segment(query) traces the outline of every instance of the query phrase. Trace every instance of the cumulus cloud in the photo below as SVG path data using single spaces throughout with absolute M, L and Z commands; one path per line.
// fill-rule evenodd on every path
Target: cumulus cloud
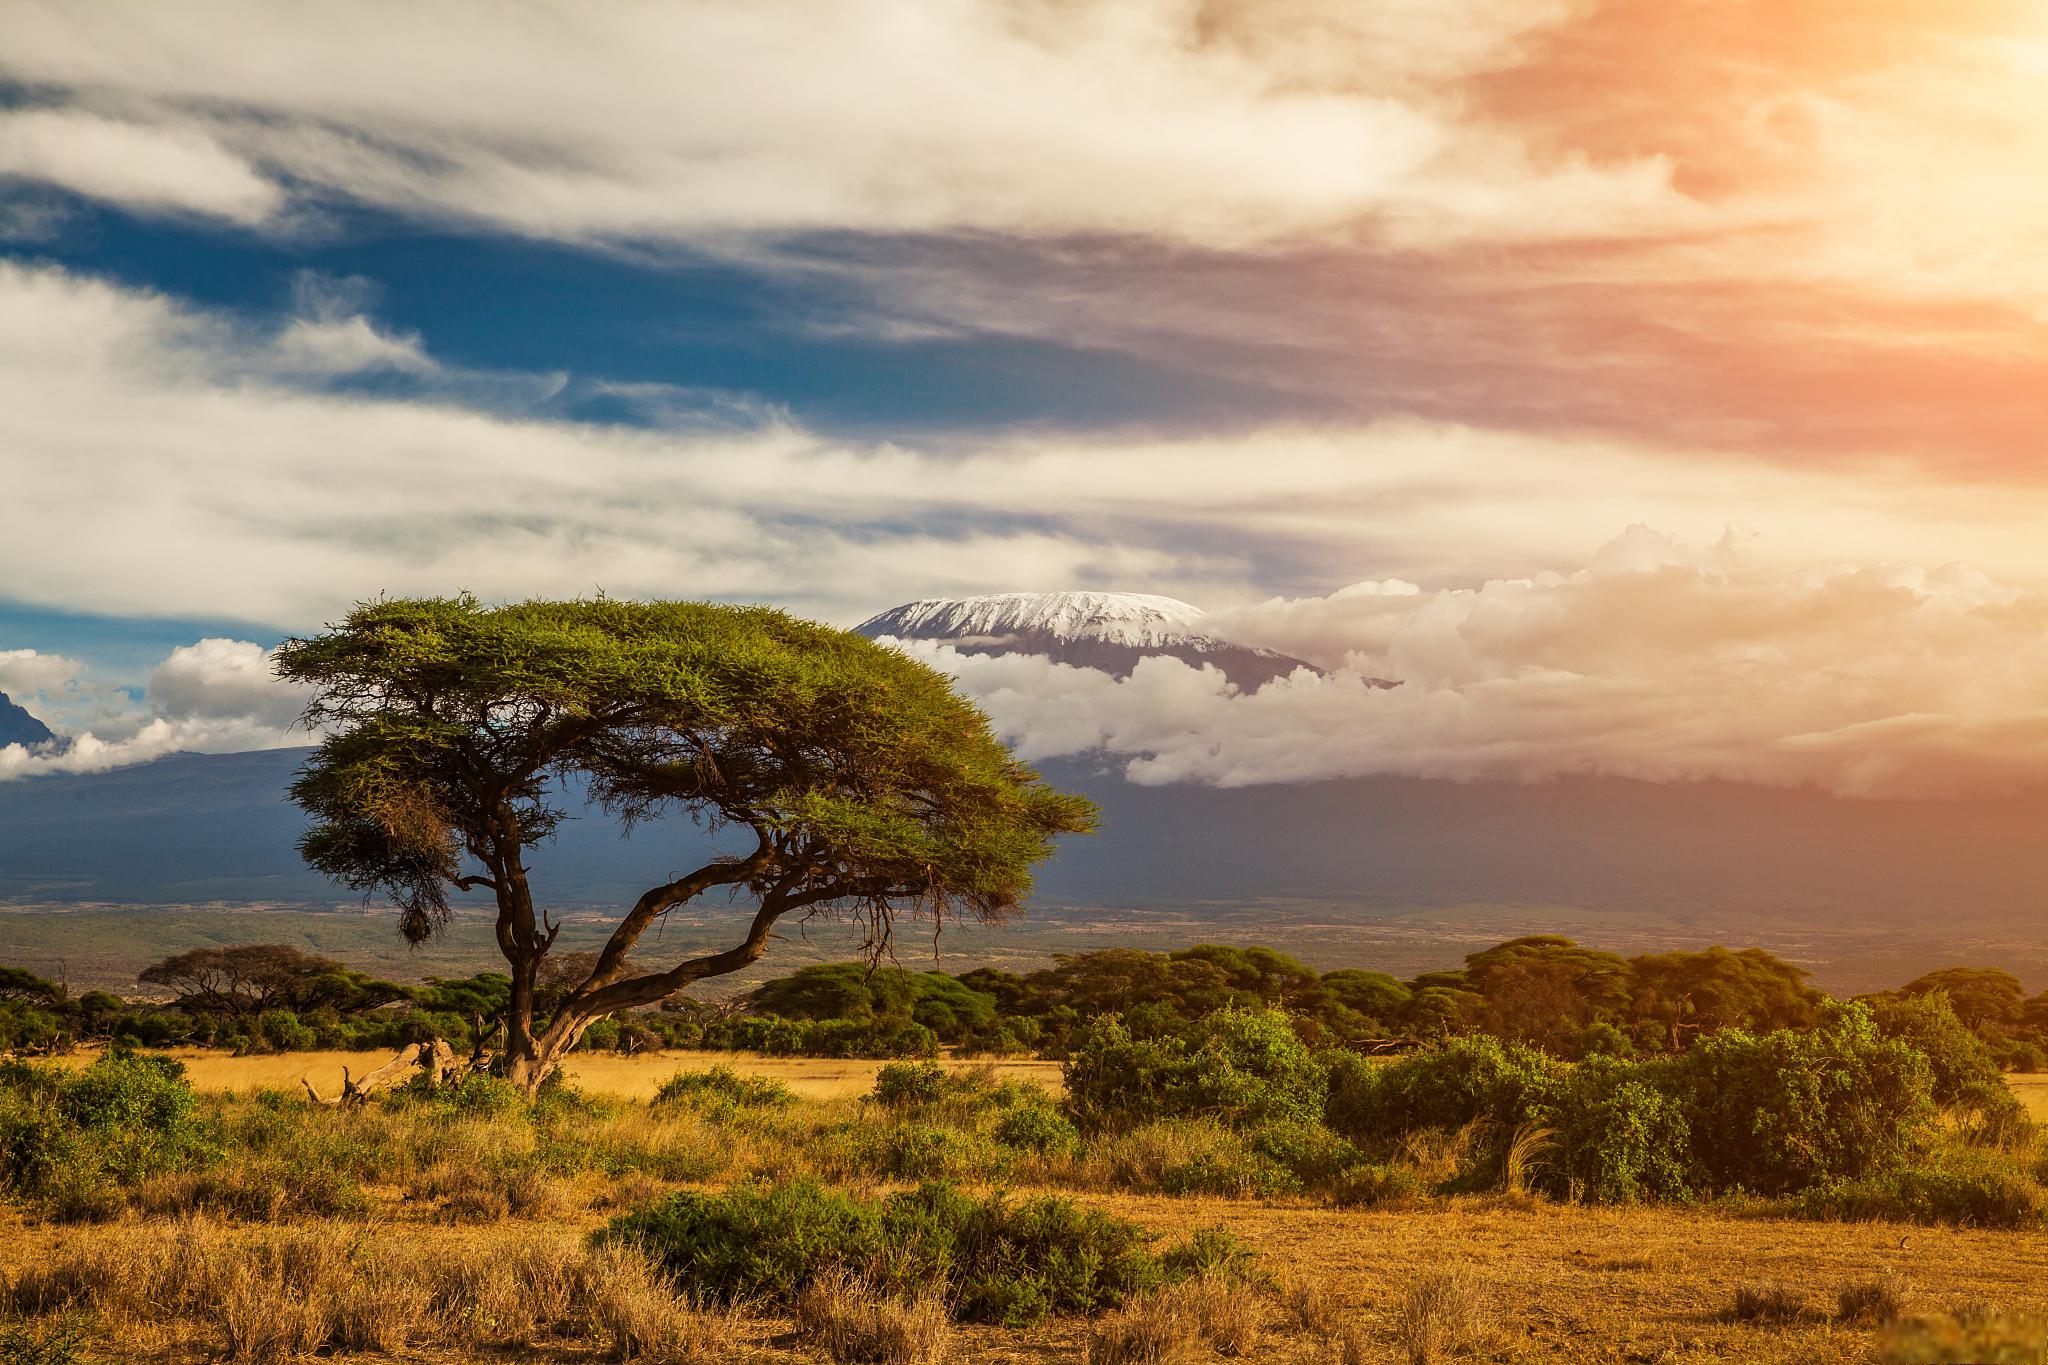
M 16 743 L 0 748 L 0 781 L 53 774 L 95 772 L 146 762 L 173 752 L 237 752 L 307 742 L 292 728 L 304 701 L 297 691 L 273 678 L 271 652 L 252 642 L 210 638 L 174 649 L 150 674 L 143 703 L 138 706 L 124 692 L 95 684 L 77 662 L 17 650 L 0 656 L 0 691 L 7 679 L 21 682 L 28 699 L 45 702 L 43 717 L 63 738 L 62 746 L 32 750 Z
M 1849 796 L 1962 796 L 2042 786 L 2048 770 L 2048 593 L 2005 586 L 1964 565 L 1774 565 L 1755 560 L 1730 540 L 1692 551 L 1640 526 L 1605 548 L 1583 569 L 1428 593 L 1374 582 L 1319 598 L 1275 599 L 1208 623 L 1250 643 L 1283 644 L 1337 666 L 1323 677 L 1304 671 L 1245 695 L 1215 672 L 1164 658 L 1143 661 L 1127 680 L 1026 656 L 976 657 L 927 643 L 906 646 L 950 671 L 1027 759 L 1103 751 L 1136 782 L 1241 785 L 1383 774 L 1529 781 L 1574 774 L 1815 786 Z M 1401 680 L 1392 690 L 1369 685 L 1372 676 Z

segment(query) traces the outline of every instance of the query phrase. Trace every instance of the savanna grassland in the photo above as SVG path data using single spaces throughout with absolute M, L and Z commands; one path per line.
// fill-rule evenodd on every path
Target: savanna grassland
M 1080 1105 L 1053 1064 L 884 1063 L 721 1054 L 574 1058 L 567 1077 L 530 1104 L 486 1075 L 437 1092 L 414 1085 L 348 1110 L 314 1105 L 287 1087 L 362 1057 L 193 1055 L 173 1060 L 65 1058 L 44 1126 L 8 1129 L 16 1182 L 0 1243 L 11 1362 L 264 1360 L 1025 1361 L 1920 1361 L 2042 1358 L 2048 1255 L 2039 1206 L 1935 1217 L 1903 1206 L 1835 1217 L 1796 1198 L 1731 1195 L 1605 1204 L 1546 1195 L 1542 1166 L 1563 1159 L 1555 1140 L 1518 1132 L 1502 1148 L 1482 1123 L 1413 1132 L 1363 1166 L 1283 1148 L 1277 1127 L 1182 1115 L 1125 1123 L 1090 1121 L 1090 1073 L 1070 1066 Z M 2020 1166 L 2039 1160 L 2031 1135 L 2002 1152 Z M 2013 1088 L 2039 1102 L 2044 1078 L 2019 1077 Z

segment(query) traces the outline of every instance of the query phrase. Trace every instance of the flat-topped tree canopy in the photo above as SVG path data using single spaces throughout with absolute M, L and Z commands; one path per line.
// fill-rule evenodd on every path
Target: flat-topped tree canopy
M 1029 896 L 1033 866 L 1051 853 L 1055 836 L 1092 829 L 1095 809 L 1083 798 L 1053 790 L 998 742 L 985 718 L 935 670 L 891 648 L 774 610 L 687 602 L 539 601 L 493 607 L 462 597 L 366 602 L 326 633 L 279 648 L 279 675 L 315 686 L 305 721 L 329 734 L 291 789 L 314 820 L 300 847 L 309 864 L 349 886 L 393 899 L 409 940 L 426 939 L 446 919 L 449 888 L 492 890 L 498 905 L 497 938 L 514 972 L 507 1067 L 534 1086 L 592 1021 L 755 961 L 781 915 L 822 911 L 865 916 L 881 939 L 899 914 L 1000 919 Z M 581 774 L 594 798 L 629 824 L 673 811 L 752 834 L 752 852 L 720 858 L 644 893 L 624 915 L 585 981 L 568 994 L 542 1036 L 531 1037 L 532 983 L 559 927 L 533 905 L 525 858 L 561 821 L 557 780 Z M 716 887 L 737 888 L 755 903 L 747 933 L 734 947 L 652 971 L 629 965 L 626 956 L 655 917 Z

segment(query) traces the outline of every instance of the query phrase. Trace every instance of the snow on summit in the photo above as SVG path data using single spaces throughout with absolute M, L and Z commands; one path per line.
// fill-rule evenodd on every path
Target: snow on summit
M 1203 615 L 1202 609 L 1172 597 L 1131 593 L 1074 591 L 1042 593 L 1003 593 L 957 598 L 924 599 L 895 608 L 855 627 L 863 634 L 911 639 L 1005 639 L 1009 637 L 1047 635 L 1060 640 L 1092 639 L 1141 648 L 1184 642 L 1192 638 L 1211 639 L 1193 629 Z
M 1218 668 L 1236 685 L 1247 690 L 1311 665 L 1277 652 L 1226 642 L 1200 630 L 1202 609 L 1172 597 L 1132 593 L 1074 591 L 1042 593 L 1008 593 L 918 600 L 881 613 L 854 627 L 858 633 L 874 639 L 942 641 L 965 652 L 987 654 L 1027 653 L 1124 677 L 1142 657 L 1163 655 Z

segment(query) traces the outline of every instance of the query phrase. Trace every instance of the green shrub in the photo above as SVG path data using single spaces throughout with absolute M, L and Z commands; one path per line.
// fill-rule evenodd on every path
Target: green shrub
M 936 1104 L 949 1097 L 951 1090 L 947 1070 L 933 1060 L 893 1062 L 884 1066 L 877 1072 L 873 1098 L 887 1108 L 904 1108 Z
M 2026 1174 L 1995 1165 L 1982 1164 L 1971 1167 L 1916 1167 L 1856 1180 L 1836 1180 L 1809 1189 L 1797 1204 L 1804 1216 L 1845 1221 L 1896 1221 L 1986 1228 L 2039 1230 L 2048 1225 L 2048 1192 Z
M 1078 1129 L 1049 1105 L 1018 1105 L 998 1119 L 993 1131 L 994 1139 L 1005 1147 L 1047 1155 L 1067 1154 L 1075 1150 L 1080 1142 Z
M 218 1134 L 199 1111 L 197 1097 L 183 1078 L 183 1066 L 173 1059 L 115 1050 L 80 1071 L 12 1064 L 0 1069 L 0 1184 L 39 1201 L 52 1216 L 71 1220 L 108 1218 L 125 1203 L 125 1191 L 149 1176 L 208 1165 L 219 1157 Z
M 1297 1192 L 1301 1183 L 1288 1168 L 1252 1150 L 1245 1134 L 1208 1119 L 1172 1119 L 1098 1136 L 1089 1141 L 1083 1159 L 1096 1179 L 1117 1188 L 1173 1194 L 1206 1194 L 1233 1197 L 1269 1196 Z
M 1223 1009 L 1175 1032 L 1140 1039 L 1118 1018 L 1111 1017 L 1086 1030 L 1064 1066 L 1069 1111 L 1083 1129 L 1101 1130 L 1179 1116 L 1206 1116 L 1231 1125 L 1251 1126 L 1271 1120 L 1319 1121 L 1327 1094 L 1323 1065 L 1296 1036 L 1285 1014 L 1270 1010 Z
M 1905 1167 L 1926 1147 L 1934 1112 L 1928 1059 L 1904 1041 L 1881 1036 L 1869 1008 L 1855 1004 L 1832 1006 L 1811 1030 L 1779 1030 L 1761 1037 L 1733 1029 L 1707 1037 L 1684 1057 L 1678 1083 L 1686 1089 L 1693 1166 L 1712 1187 L 1770 1194 L 1796 1192 L 1823 1181 L 1864 1177 Z
M 66 1318 L 55 1322 L 39 1324 L 23 1322 L 0 1326 L 0 1365 L 76 1365 L 86 1359 L 87 1323 L 79 1318 Z
M 1550 1131 L 1555 1150 L 1538 1183 L 1549 1189 L 1599 1203 L 1628 1203 L 1649 1200 L 1683 1200 L 1691 1194 L 1691 1132 L 1672 1064 L 1633 1064 L 1591 1057 L 1576 1067 L 1547 1102 L 1539 1120 Z
M 1354 1145 L 1319 1122 L 1295 1120 L 1275 1120 L 1245 1131 L 1247 1146 L 1252 1153 L 1286 1170 L 1302 1187 L 1328 1184 L 1365 1159 Z
M 787 1308 L 810 1280 L 836 1271 L 862 1279 L 882 1292 L 942 1289 L 960 1319 L 1023 1326 L 1051 1313 L 1094 1313 L 1161 1284 L 1169 1270 L 1148 1248 L 1146 1234 L 1126 1220 L 1052 1196 L 1010 1202 L 999 1194 L 978 1200 L 947 1184 L 929 1184 L 873 1202 L 802 1180 L 776 1186 L 738 1186 L 716 1195 L 683 1193 L 614 1220 L 596 1239 L 634 1243 L 655 1257 L 682 1288 L 722 1302 L 746 1300 Z
M 782 1109 L 794 1104 L 796 1097 L 786 1084 L 772 1077 L 742 1075 L 725 1066 L 716 1066 L 707 1070 L 678 1072 L 662 1084 L 653 1100 L 655 1106 L 685 1104 L 707 1108 L 726 1107 L 738 1109 Z
M 1376 1066 L 1359 1062 L 1339 1073 L 1344 1088 L 1334 1097 L 1329 1116 L 1334 1128 L 1358 1142 L 1382 1142 L 1427 1129 L 1457 1130 L 1478 1119 L 1509 1132 L 1537 1115 L 1569 1069 L 1538 1049 L 1478 1034 Z
M 2015 1132 L 2026 1126 L 2026 1112 L 2004 1079 L 2003 1067 L 1981 1038 L 1957 1018 L 1946 992 L 1936 991 L 1878 1003 L 1871 1012 L 1880 1036 L 1905 1042 L 1926 1057 L 1929 1066 L 1931 1099 L 1940 1109 L 1963 1115 L 1994 1132 Z
M 433 1085 L 422 1071 L 391 1093 L 397 1103 L 422 1106 L 465 1118 L 495 1118 L 527 1113 L 529 1103 L 521 1090 L 507 1079 L 482 1072 L 467 1072 L 453 1084 Z

